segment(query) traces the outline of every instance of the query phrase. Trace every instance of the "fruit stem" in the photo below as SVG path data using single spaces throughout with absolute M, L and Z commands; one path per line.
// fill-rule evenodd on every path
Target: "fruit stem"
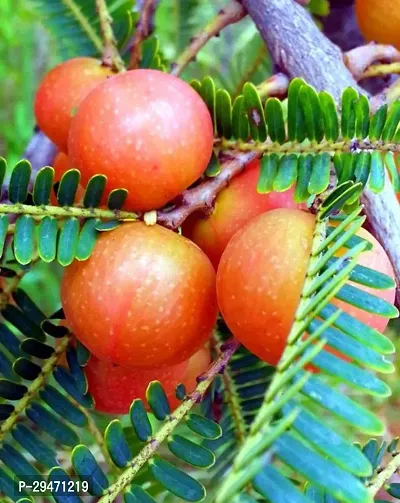
M 201 376 L 201 380 L 194 391 L 186 397 L 182 404 L 168 417 L 160 429 L 146 444 L 137 456 L 131 460 L 128 467 L 108 489 L 106 494 L 99 499 L 98 503 L 112 503 L 115 499 L 125 488 L 131 484 L 135 476 L 146 462 L 152 458 L 163 442 L 192 408 L 200 401 L 216 376 L 223 370 L 228 362 L 239 346 L 239 341 L 233 338 L 223 344 L 221 349 L 221 353 L 206 373 Z
M 141 46 L 143 42 L 153 31 L 153 22 L 152 22 L 157 5 L 158 0 L 143 0 L 139 20 L 137 24 L 132 43 L 131 54 L 128 69 L 135 69 L 139 68 L 142 55 Z
M 99 18 L 102 35 L 104 44 L 102 58 L 103 65 L 111 68 L 118 72 L 122 72 L 126 70 L 125 65 L 119 53 L 115 36 L 112 27 L 113 20 L 107 8 L 106 0 L 96 0 L 96 6 Z
M 189 45 L 171 66 L 171 74 L 176 76 L 180 75 L 189 62 L 195 59 L 196 55 L 207 42 L 212 38 L 219 35 L 220 31 L 224 28 L 239 21 L 246 16 L 247 12 L 238 0 L 230 0 L 226 6 L 219 11 L 215 18 L 210 21 L 203 29 L 202 31 L 192 38 Z

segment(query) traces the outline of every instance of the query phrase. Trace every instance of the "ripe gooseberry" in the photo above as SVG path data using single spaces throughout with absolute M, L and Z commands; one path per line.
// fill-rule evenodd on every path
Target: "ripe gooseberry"
M 272 365 L 276 365 L 281 357 L 299 302 L 308 266 L 315 223 L 315 216 L 302 211 L 290 209 L 277 209 L 256 217 L 233 237 L 222 256 L 217 275 L 217 293 L 220 310 L 229 328 L 242 344 L 262 359 Z M 373 243 L 373 250 L 362 253 L 357 263 L 394 277 L 394 272 L 387 256 L 380 244 L 366 230 L 360 229 L 359 235 Z M 384 330 L 389 320 L 385 318 L 371 314 L 335 299 L 331 302 L 364 323 L 380 331 Z M 361 289 L 393 303 L 395 294 L 394 288 L 386 290 L 376 290 L 360 285 L 356 285 Z
M 149 368 L 174 365 L 188 359 L 209 339 L 217 317 L 217 306 L 215 286 L 215 271 L 207 256 L 194 244 L 187 239 L 158 225 L 148 226 L 141 221 L 121 225 L 113 231 L 104 233 L 100 236 L 89 259 L 83 262 L 75 261 L 65 269 L 61 290 L 62 303 L 67 321 L 81 342 L 98 358 L 125 366 Z
M 196 385 L 196 378 L 208 369 L 211 359 L 208 348 L 202 348 L 192 356 L 189 360 L 170 367 L 151 369 L 139 369 L 124 367 L 105 361 L 100 360 L 92 354 L 84 370 L 88 381 L 88 390 L 95 400 L 95 410 L 111 414 L 127 414 L 134 399 L 141 399 L 147 407 L 146 390 L 150 382 L 156 380 L 161 383 L 167 396 L 172 411 L 181 403 L 175 396 L 176 386 L 181 383 L 185 386 L 187 392 L 193 391 Z
M 399 0 L 356 0 L 355 5 L 355 11 L 358 25 L 362 34 L 367 41 L 371 41 L 383 44 L 390 44 L 400 49 L 400 34 L 399 30 L 400 22 L 400 4 Z
M 102 65 L 101 61 L 93 58 L 82 57 L 69 60 L 53 68 L 42 80 L 36 93 L 34 104 L 34 111 L 37 123 L 40 128 L 57 146 L 61 151 L 66 152 L 71 121 L 74 113 L 81 102 L 92 89 L 102 82 L 115 74 L 111 69 Z
M 71 169 L 73 169 L 69 160 L 68 156 L 64 153 L 60 151 L 54 159 L 53 163 L 53 167 L 55 172 L 54 181 L 55 184 L 60 182 L 61 179 L 65 172 Z M 75 202 L 80 202 L 83 198 L 85 193 L 85 189 L 79 184 L 78 186 L 75 198 Z M 50 196 L 51 204 L 55 206 L 59 204 L 56 195 L 53 189 Z
M 214 210 L 209 217 L 199 213 L 192 214 L 184 223 L 182 227 L 182 233 L 197 244 L 209 257 L 215 268 L 217 268 L 222 254 L 228 243 L 235 233 L 254 217 L 264 212 L 283 207 L 292 208 L 301 208 L 302 206 L 294 202 L 294 189 L 292 188 L 284 192 L 273 192 L 266 194 L 258 194 L 257 185 L 260 172 L 260 160 L 256 159 L 248 164 L 244 172 L 234 178 L 226 189 L 221 191 L 216 198 Z
M 145 211 L 159 208 L 169 202 L 200 177 L 209 162 L 213 146 L 213 126 L 208 109 L 198 94 L 185 82 L 174 76 L 154 70 L 133 70 L 118 75 L 94 89 L 81 104 L 72 122 L 69 140 L 69 153 L 73 165 L 80 170 L 85 184 L 95 174 L 107 175 L 107 191 L 123 187 L 129 191 L 126 207 L 135 211 Z

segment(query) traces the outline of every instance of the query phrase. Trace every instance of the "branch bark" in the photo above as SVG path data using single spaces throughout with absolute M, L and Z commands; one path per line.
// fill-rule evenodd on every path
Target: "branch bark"
M 326 90 L 339 102 L 342 91 L 348 86 L 355 87 L 360 93 L 369 94 L 357 84 L 345 64 L 341 50 L 335 45 L 318 29 L 308 12 L 293 0 L 242 0 L 242 3 L 255 23 L 270 51 L 275 61 L 279 65 L 292 77 L 301 76 L 310 84 L 319 90 Z M 363 201 L 369 221 L 376 236 L 386 250 L 394 269 L 397 281 L 397 302 L 400 306 L 400 206 L 388 177 L 384 189 L 380 194 L 374 194 L 368 188 L 364 192 Z

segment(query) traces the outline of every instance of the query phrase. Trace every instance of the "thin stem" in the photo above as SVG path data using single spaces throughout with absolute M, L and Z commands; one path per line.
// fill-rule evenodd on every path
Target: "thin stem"
M 201 49 L 210 39 L 219 34 L 222 29 L 241 20 L 242 18 L 246 16 L 246 12 L 244 8 L 238 0 L 230 0 L 224 8 L 220 10 L 214 19 L 210 21 L 200 33 L 193 37 L 190 44 L 178 58 L 171 68 L 171 74 L 178 76 L 180 75 L 189 62 L 193 60 Z
M 99 18 L 104 45 L 102 59 L 104 65 L 112 68 L 119 72 L 125 71 L 125 65 L 119 53 L 115 36 L 112 27 L 113 18 L 110 14 L 105 0 L 96 0 L 96 6 Z
M 17 204 L 0 204 L 0 214 L 22 214 L 42 217 L 46 216 L 63 217 L 92 218 L 114 219 L 129 220 L 137 220 L 138 216 L 136 213 L 125 211 L 94 208 L 69 207 L 47 206 L 34 206 L 16 203 Z
M 81 10 L 77 3 L 73 0 L 62 0 L 62 2 L 70 11 L 72 15 L 76 20 L 92 42 L 98 51 L 103 51 L 103 46 L 102 41 L 93 28 L 87 18 L 83 15 Z
M 121 493 L 127 486 L 131 484 L 135 476 L 142 467 L 155 453 L 160 447 L 163 442 L 171 433 L 179 423 L 194 406 L 194 405 L 200 401 L 217 374 L 223 370 L 231 357 L 239 346 L 239 342 L 235 339 L 230 339 L 223 347 L 220 355 L 210 368 L 203 376 L 202 380 L 197 386 L 194 392 L 187 396 L 184 401 L 170 416 L 160 429 L 145 446 L 137 456 L 133 459 L 125 470 L 119 477 L 116 482 L 109 487 L 106 495 L 100 498 L 98 503 L 109 503 L 113 502 L 117 495 Z
M 129 64 L 129 69 L 134 69 L 138 68 L 141 60 L 142 52 L 141 47 L 143 42 L 151 33 L 153 28 L 152 25 L 152 21 L 158 1 L 159 0 L 144 0 L 141 9 L 140 18 L 135 31 L 132 44 L 130 61 Z
M 386 481 L 390 479 L 393 474 L 400 468 L 400 453 L 398 453 L 383 470 L 379 473 L 369 482 L 368 487 L 369 492 L 371 496 L 375 496 L 378 492 L 384 485 Z
M 56 347 L 53 354 L 46 362 L 43 366 L 40 373 L 36 379 L 29 385 L 25 394 L 17 403 L 14 410 L 7 420 L 2 423 L 0 429 L 0 446 L 3 442 L 6 434 L 13 428 L 19 417 L 19 415 L 25 411 L 30 402 L 36 399 L 38 391 L 43 388 L 57 364 L 61 356 L 65 351 L 68 345 L 69 338 L 66 336 L 60 340 L 60 342 Z

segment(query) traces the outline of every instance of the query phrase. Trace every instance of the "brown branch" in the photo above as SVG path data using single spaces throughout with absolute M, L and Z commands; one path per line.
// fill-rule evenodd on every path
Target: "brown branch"
M 379 44 L 370 43 L 353 49 L 344 54 L 344 62 L 356 80 L 359 80 L 368 76 L 377 76 L 373 72 L 369 75 L 367 69 L 375 62 L 384 60 L 392 63 L 400 61 L 400 52 L 392 46 Z
M 210 21 L 200 33 L 193 37 L 190 44 L 178 58 L 176 62 L 171 65 L 171 74 L 179 76 L 190 61 L 192 61 L 200 50 L 210 39 L 219 34 L 220 31 L 228 25 L 236 23 L 246 16 L 246 11 L 238 0 L 230 0 L 228 4 L 222 9 L 218 13 L 215 18 Z
M 269 49 L 275 61 L 292 77 L 300 76 L 319 90 L 325 90 L 333 95 L 338 103 L 343 90 L 348 86 L 354 87 L 361 93 L 367 94 L 353 78 L 345 64 L 341 50 L 320 32 L 308 12 L 292 0 L 241 0 L 250 16 L 254 21 Z M 367 187 L 364 191 L 363 200 L 370 223 L 376 236 L 385 249 L 390 259 L 396 274 L 398 290 L 400 286 L 400 206 L 388 177 L 384 189 L 380 194 L 373 194 Z
M 135 69 L 139 67 L 140 62 L 142 55 L 142 48 L 141 48 L 143 41 L 153 32 L 153 20 L 158 1 L 159 0 L 143 0 L 140 9 L 140 16 L 133 39 L 132 44 L 130 60 L 129 65 L 129 69 Z
M 98 14 L 102 36 L 104 44 L 102 59 L 103 64 L 114 69 L 119 72 L 125 71 L 125 66 L 117 48 L 117 44 L 112 27 L 113 20 L 110 14 L 105 0 L 96 0 L 96 7 Z
M 157 222 L 166 227 L 172 229 L 177 229 L 189 215 L 196 211 L 201 211 L 205 213 L 212 210 L 215 199 L 218 193 L 227 186 L 232 178 L 244 170 L 245 166 L 260 155 L 258 152 L 249 152 L 233 153 L 222 164 L 221 172 L 218 176 L 208 179 L 196 187 L 184 191 L 181 197 L 181 200 L 177 206 L 171 210 L 162 210 L 157 213 Z

